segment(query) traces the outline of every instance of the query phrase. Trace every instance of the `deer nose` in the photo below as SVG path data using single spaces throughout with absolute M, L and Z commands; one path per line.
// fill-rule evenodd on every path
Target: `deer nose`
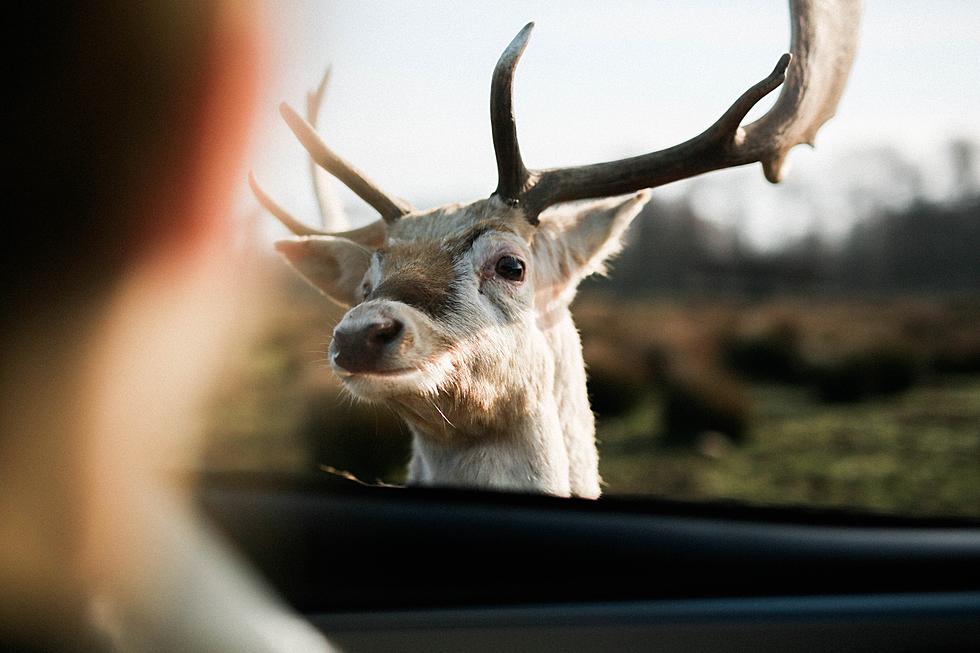
M 386 356 L 401 338 L 404 331 L 404 324 L 399 320 L 385 317 L 376 319 L 366 324 L 352 325 L 339 325 L 334 331 L 331 346 L 331 358 L 335 366 L 352 373 L 383 371 Z

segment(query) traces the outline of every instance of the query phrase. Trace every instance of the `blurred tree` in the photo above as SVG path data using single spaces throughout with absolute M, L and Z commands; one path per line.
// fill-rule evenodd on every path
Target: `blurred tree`
M 948 147 L 953 169 L 953 179 L 952 196 L 956 199 L 970 198 L 977 193 L 976 146 L 974 142 L 961 138 L 952 141 Z

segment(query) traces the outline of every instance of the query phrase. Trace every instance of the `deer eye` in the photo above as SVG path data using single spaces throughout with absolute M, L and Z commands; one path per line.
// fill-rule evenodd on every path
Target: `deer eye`
M 497 262 L 495 268 L 495 272 L 501 277 L 509 281 L 519 282 L 523 280 L 525 275 L 525 266 L 524 262 L 513 256 L 507 255 L 500 258 Z

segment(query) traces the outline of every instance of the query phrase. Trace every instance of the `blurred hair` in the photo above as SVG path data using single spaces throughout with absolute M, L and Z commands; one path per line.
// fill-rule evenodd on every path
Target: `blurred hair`
M 3 277 L 3 329 L 37 309 L 73 298 L 94 297 L 111 286 L 113 280 L 148 244 L 179 237 L 190 217 L 180 210 L 180 197 L 170 198 L 166 207 L 145 207 L 151 187 L 175 188 L 192 151 L 208 76 L 203 67 L 213 43 L 215 5 L 210 2 L 183 1 L 139 3 L 117 0 L 89 0 L 71 3 L 30 2 L 17 22 L 19 50 L 12 59 L 12 79 L 8 84 L 6 151 L 13 179 L 5 231 L 10 248 Z M 167 215 L 166 221 L 152 221 L 157 215 Z

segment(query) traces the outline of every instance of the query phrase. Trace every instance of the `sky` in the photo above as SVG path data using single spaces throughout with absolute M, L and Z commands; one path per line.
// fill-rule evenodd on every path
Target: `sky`
M 589 163 L 656 150 L 684 141 L 710 125 L 743 90 L 768 74 L 789 43 L 788 9 L 782 0 L 711 1 L 707 0 L 518 2 L 272 1 L 260 5 L 267 38 L 265 78 L 256 116 L 249 164 L 268 191 L 297 215 L 315 223 L 317 216 L 304 152 L 279 117 L 276 106 L 283 100 L 303 111 L 305 91 L 316 85 L 328 63 L 334 71 L 319 127 L 327 143 L 387 190 L 421 208 L 487 196 L 495 186 L 496 174 L 488 117 L 490 74 L 502 49 L 529 20 L 537 24 L 515 78 L 515 107 L 522 151 L 530 168 Z M 894 163 L 884 152 L 889 148 L 925 171 L 923 191 L 940 198 L 949 190 L 947 148 L 952 137 L 980 141 L 980 1 L 869 0 L 865 4 L 859 51 L 838 115 L 819 134 L 815 151 L 801 145 L 792 152 L 787 182 L 773 187 L 755 166 L 716 173 L 656 190 L 662 198 L 689 193 L 706 217 L 723 225 L 737 223 L 756 246 L 773 246 L 814 229 L 832 237 L 846 233 L 861 203 L 842 189 L 856 187 L 898 203 L 908 198 Z M 337 191 L 356 221 L 373 219 L 370 209 L 345 190 Z M 759 116 L 772 101 L 767 98 L 748 117 Z M 241 204 L 250 203 L 243 183 Z

